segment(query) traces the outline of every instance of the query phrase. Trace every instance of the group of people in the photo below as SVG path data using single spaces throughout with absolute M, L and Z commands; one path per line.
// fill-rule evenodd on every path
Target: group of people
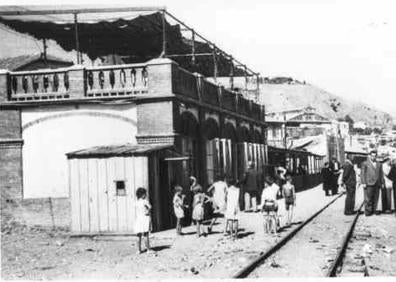
M 213 226 L 219 217 L 224 217 L 224 235 L 229 236 L 233 239 L 237 239 L 239 224 L 240 202 L 240 198 L 243 193 L 245 207 L 244 208 L 245 212 L 256 212 L 261 211 L 265 214 L 272 213 L 278 213 L 278 204 L 277 200 L 281 195 L 284 198 L 287 215 L 287 221 L 286 226 L 292 223 L 294 205 L 296 205 L 296 194 L 291 175 L 286 172 L 282 175 L 283 182 L 281 183 L 270 176 L 266 176 L 262 188 L 262 175 L 254 167 L 253 163 L 249 162 L 248 167 L 241 179 L 237 180 L 231 177 L 219 176 L 213 184 L 204 192 L 202 187 L 194 176 L 190 177 L 191 184 L 189 190 L 193 195 L 191 204 L 186 203 L 186 197 L 183 193 L 184 189 L 179 185 L 174 186 L 173 207 L 174 215 L 176 218 L 176 231 L 178 235 L 182 235 L 183 218 L 184 220 L 187 214 L 186 210 L 192 205 L 191 221 L 196 225 L 196 233 L 198 237 L 211 233 Z M 147 198 L 147 190 L 143 188 L 138 188 L 136 192 L 137 201 L 136 206 L 136 216 L 134 229 L 138 239 L 138 253 L 142 253 L 142 243 L 144 238 L 147 251 L 150 252 L 149 233 L 151 230 L 151 223 L 150 214 L 152 208 Z M 207 218 L 205 214 L 205 204 L 211 203 L 213 210 L 213 216 L 206 230 L 203 224 L 204 219 Z M 257 199 L 262 191 L 259 205 Z
M 396 211 L 396 163 L 387 157 L 381 162 L 377 159 L 377 151 L 372 150 L 369 155 L 368 159 L 361 165 L 360 180 L 361 184 L 364 190 L 365 202 L 365 215 L 370 216 L 374 214 L 378 214 L 382 212 L 387 213 L 392 213 L 392 201 Z
M 237 238 L 238 226 L 238 215 L 240 211 L 240 199 L 241 191 L 243 191 L 244 203 L 244 210 L 247 212 L 256 212 L 260 211 L 267 212 L 278 212 L 278 207 L 277 200 L 280 194 L 284 196 L 287 213 L 287 225 L 290 225 L 293 217 L 293 208 L 296 203 L 296 198 L 295 189 L 290 175 L 285 175 L 285 181 L 282 186 L 282 190 L 271 175 L 266 177 L 264 183 L 264 187 L 260 187 L 262 175 L 255 169 L 253 163 L 249 162 L 248 167 L 241 179 L 237 180 L 231 177 L 226 177 L 220 176 L 216 180 L 207 190 L 208 195 L 204 193 L 201 185 L 197 183 L 196 177 L 190 176 L 192 183 L 189 190 L 193 193 L 192 208 L 192 214 L 191 218 L 197 229 L 196 233 L 199 238 L 201 235 L 211 233 L 213 225 L 219 217 L 224 217 L 224 235 L 230 234 L 233 239 Z M 176 233 L 182 235 L 182 221 L 186 214 L 184 210 L 190 206 L 185 203 L 185 197 L 182 187 L 176 186 L 173 200 L 174 212 L 176 219 Z M 213 209 L 213 216 L 206 231 L 203 228 L 203 221 L 205 217 L 205 211 L 204 204 L 211 202 Z M 259 206 L 257 199 L 260 191 L 262 191 Z
M 239 199 L 240 189 L 233 178 L 218 177 L 214 183 L 209 187 L 207 191 L 211 196 L 204 193 L 201 185 L 197 183 L 196 177 L 192 176 L 190 177 L 191 183 L 190 190 L 193 194 L 192 205 L 192 221 L 196 226 L 196 233 L 198 237 L 211 232 L 213 226 L 216 220 L 220 215 L 224 215 L 226 219 L 226 225 L 224 231 L 225 234 L 230 234 L 235 239 L 238 229 L 238 220 L 237 216 L 239 211 Z M 178 235 L 182 235 L 182 222 L 185 217 L 185 209 L 189 207 L 185 202 L 185 196 L 183 193 L 183 188 L 178 185 L 175 188 L 175 192 L 173 200 L 174 213 L 176 218 L 176 231 Z M 205 217 L 205 203 L 212 202 L 214 216 L 206 232 L 204 231 L 203 221 Z
M 324 166 L 321 171 L 322 178 L 323 182 L 323 190 L 325 191 L 325 195 L 328 196 L 338 194 L 338 192 L 340 184 L 339 178 L 340 178 L 341 169 L 340 164 L 337 160 L 336 158 L 332 158 L 330 162 L 325 162 Z
M 344 215 L 351 215 L 355 214 L 355 205 L 356 187 L 361 186 L 364 191 L 364 199 L 365 215 L 370 216 L 381 212 L 388 213 L 392 213 L 392 201 L 394 207 L 396 203 L 396 165 L 395 161 L 392 162 L 390 158 L 386 157 L 381 161 L 377 159 L 377 150 L 371 150 L 368 159 L 361 164 L 360 171 L 355 164 L 354 166 L 352 157 L 347 158 L 343 166 L 339 166 L 338 162 L 332 161 L 333 165 L 326 163 L 324 168 L 322 169 L 323 185 L 326 195 L 329 195 L 328 191 L 331 190 L 333 195 L 338 192 L 338 187 L 344 187 L 346 194 Z

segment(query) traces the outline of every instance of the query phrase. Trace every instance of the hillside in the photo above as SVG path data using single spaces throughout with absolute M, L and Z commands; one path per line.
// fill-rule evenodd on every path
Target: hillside
M 349 100 L 330 93 L 315 86 L 308 84 L 297 83 L 291 84 L 286 83 L 278 84 L 274 84 L 266 83 L 260 84 L 261 102 L 265 104 L 267 112 L 306 107 L 307 106 L 312 106 L 317 109 L 317 113 L 331 119 L 344 118 L 347 114 L 351 116 L 354 121 L 362 121 L 366 122 L 372 126 L 377 126 L 388 125 L 392 123 L 392 117 L 388 113 L 374 108 L 366 104 L 359 102 Z

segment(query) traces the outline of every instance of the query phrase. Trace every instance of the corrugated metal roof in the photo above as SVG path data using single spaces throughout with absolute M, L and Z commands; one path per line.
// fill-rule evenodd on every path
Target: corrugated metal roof
M 123 145 L 118 145 L 98 146 L 84 149 L 68 153 L 66 155 L 68 159 L 81 158 L 97 158 L 118 157 L 131 156 L 142 155 L 146 155 L 152 152 L 172 147 L 172 145 L 166 144 L 148 145 L 126 144 L 121 144 Z

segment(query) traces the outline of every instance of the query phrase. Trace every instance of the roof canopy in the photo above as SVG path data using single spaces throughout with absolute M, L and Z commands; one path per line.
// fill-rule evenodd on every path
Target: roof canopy
M 181 26 L 185 29 L 186 25 L 160 7 L 93 8 L 88 6 L 60 6 L 1 6 L 0 11 L 0 22 L 21 33 L 27 33 L 38 39 L 54 39 L 65 51 L 77 50 L 77 41 L 79 51 L 86 54 L 91 60 L 109 55 L 118 55 L 122 57 L 125 63 L 139 63 L 163 55 L 163 43 L 165 38 L 166 55 L 171 57 L 183 67 L 191 71 L 198 72 L 206 76 L 213 76 L 215 68 L 218 76 L 229 76 L 231 72 L 236 76 L 256 74 L 218 48 L 198 34 L 190 39 L 183 36 Z M 194 38 L 205 39 L 199 42 Z M 169 20 L 176 21 L 174 25 Z M 193 31 L 188 26 L 187 31 Z M 75 22 L 77 20 L 77 32 Z M 194 56 L 188 55 L 194 52 Z
M 100 158 L 117 157 L 138 156 L 147 155 L 152 152 L 161 150 L 166 149 L 172 147 L 172 145 L 146 145 L 126 144 L 122 144 L 124 145 L 119 145 L 99 146 L 88 148 L 72 152 L 66 154 L 68 159 L 83 158 Z

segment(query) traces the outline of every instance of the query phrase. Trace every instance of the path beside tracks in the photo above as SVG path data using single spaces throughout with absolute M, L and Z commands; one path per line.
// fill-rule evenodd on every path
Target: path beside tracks
M 321 213 L 316 213 L 312 221 L 297 227 L 291 232 L 291 236 L 287 236 L 275 246 L 274 250 L 270 249 L 268 254 L 266 253 L 256 259 L 256 263 L 246 267 L 233 277 L 240 278 L 248 276 L 249 278 L 272 277 L 307 277 L 334 276 L 335 271 L 342 262 L 343 255 L 350 237 L 353 231 L 353 227 L 359 214 L 352 216 L 343 216 L 344 204 L 344 196 L 330 204 L 326 206 Z M 360 209 L 363 198 L 362 197 L 358 196 L 357 202 Z
M 174 229 L 152 234 L 151 239 L 151 244 L 157 251 L 156 255 L 144 254 L 136 256 L 136 237 L 118 238 L 112 241 L 107 239 L 97 240 L 93 238 L 69 238 L 67 234 L 49 234 L 39 231 L 35 232 L 25 231 L 15 234 L 3 234 L 2 239 L 2 278 L 8 279 L 124 279 L 145 278 L 150 279 L 183 278 L 228 278 L 239 270 L 250 261 L 275 244 L 290 232 L 291 228 L 286 228 L 276 236 L 265 234 L 263 228 L 263 219 L 261 213 L 240 213 L 240 237 L 236 242 L 222 236 L 223 220 L 214 226 L 214 233 L 206 237 L 197 238 L 194 233 L 195 227 L 187 227 L 182 231 L 188 234 L 177 238 Z M 303 221 L 328 203 L 333 200 L 335 196 L 325 197 L 321 185 L 312 189 L 297 193 L 297 202 L 295 222 Z M 284 201 L 280 199 L 280 214 L 284 213 Z M 343 202 L 342 197 L 339 201 Z

